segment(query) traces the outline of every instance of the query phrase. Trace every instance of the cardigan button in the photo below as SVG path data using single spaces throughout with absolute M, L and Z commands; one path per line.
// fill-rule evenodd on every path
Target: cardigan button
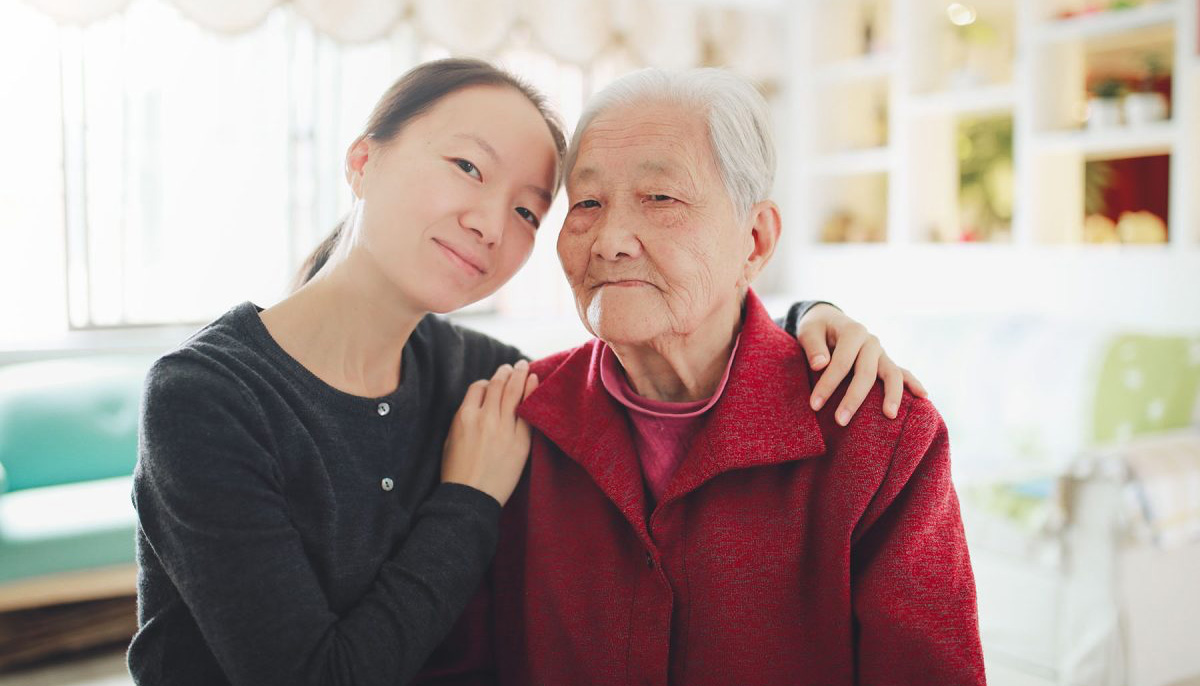
M 649 569 L 654 569 L 654 562 L 652 554 L 648 550 L 646 553 L 646 564 Z

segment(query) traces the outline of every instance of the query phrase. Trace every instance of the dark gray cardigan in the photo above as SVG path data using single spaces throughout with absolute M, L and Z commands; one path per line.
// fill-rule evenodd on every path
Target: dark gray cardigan
M 129 667 L 138 685 L 406 684 L 448 632 L 481 579 L 496 547 L 499 504 L 490 496 L 467 486 L 439 483 L 443 442 L 468 384 L 521 357 L 518 350 L 430 315 L 421 321 L 403 352 L 401 386 L 389 396 L 371 399 L 344 394 L 322 382 L 281 349 L 269 335 L 253 304 L 246 302 L 231 310 L 152 366 L 146 381 L 134 493 L 138 514 L 139 630 L 129 649 Z M 790 328 L 811 303 L 797 303 L 789 317 Z

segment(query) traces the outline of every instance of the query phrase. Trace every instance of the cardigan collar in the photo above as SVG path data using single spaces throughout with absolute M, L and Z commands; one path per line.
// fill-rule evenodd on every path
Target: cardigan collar
M 683 497 L 723 472 L 798 460 L 825 454 L 825 445 L 815 413 L 810 408 L 811 383 L 806 359 L 796 340 L 775 324 L 752 289 L 746 295 L 741 338 L 723 395 L 711 409 L 690 450 L 663 494 L 659 507 Z M 646 503 L 643 480 L 627 412 L 605 389 L 600 378 L 602 342 L 595 339 L 563 356 L 549 369 L 534 369 L 542 378 L 538 389 L 520 406 L 520 415 L 584 469 L 606 495 L 640 529 L 645 530 Z

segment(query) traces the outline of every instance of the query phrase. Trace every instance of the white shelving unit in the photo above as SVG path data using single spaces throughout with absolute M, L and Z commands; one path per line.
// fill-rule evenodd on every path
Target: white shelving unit
M 1100 320 L 1117 311 L 1116 321 L 1165 328 L 1200 325 L 1200 58 L 1197 54 L 1197 0 L 1145 0 L 1140 7 L 1060 19 L 1062 10 L 1079 10 L 1084 0 L 979 0 L 961 3 L 976 11 L 975 28 L 987 27 L 971 41 L 949 21 L 948 0 L 799 0 L 784 5 L 790 37 L 787 119 L 790 162 L 777 193 L 784 207 L 789 269 L 788 291 L 834 297 L 858 313 L 904 310 L 903 298 L 917 296 L 935 311 L 1005 309 L 1016 292 L 1046 312 Z M 1098 245 L 1083 243 L 1086 163 L 1147 156 L 1170 155 L 1166 245 Z M 1012 122 L 1012 219 L 1009 227 L 991 232 L 991 242 L 958 243 L 961 216 L 957 130 L 962 123 L 994 118 Z M 1089 75 L 1133 63 L 1151 49 L 1163 55 L 1171 77 L 1171 117 L 1164 122 L 1091 131 L 1084 126 Z M 846 207 L 854 210 L 857 237 L 874 236 L 888 247 L 837 245 L 822 241 L 830 217 Z M 1055 310 L 1045 292 L 1074 290 L 1079 282 L 1089 304 Z M 953 284 L 929 277 L 916 293 L 886 288 L 916 275 L 961 274 L 967 281 Z M 1027 287 L 1005 291 L 995 285 L 1022 278 Z M 1041 264 L 1040 270 L 1013 270 L 1018 264 Z M 1145 308 L 1144 303 L 1166 297 L 1170 301 Z

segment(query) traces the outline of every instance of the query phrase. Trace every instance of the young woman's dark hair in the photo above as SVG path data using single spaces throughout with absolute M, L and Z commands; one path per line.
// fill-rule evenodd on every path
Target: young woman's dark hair
M 513 88 L 525 96 L 541 113 L 552 135 L 558 155 L 560 175 L 567 144 L 563 126 L 557 116 L 549 107 L 544 96 L 515 76 L 481 60 L 458 58 L 449 58 L 423 64 L 411 70 L 393 84 L 375 106 L 362 135 L 385 143 L 395 138 L 409 122 L 423 114 L 443 98 L 463 89 L 474 86 L 497 86 Z M 342 235 L 346 222 L 344 218 L 306 259 L 296 274 L 292 290 L 300 288 L 318 273 L 333 253 Z

